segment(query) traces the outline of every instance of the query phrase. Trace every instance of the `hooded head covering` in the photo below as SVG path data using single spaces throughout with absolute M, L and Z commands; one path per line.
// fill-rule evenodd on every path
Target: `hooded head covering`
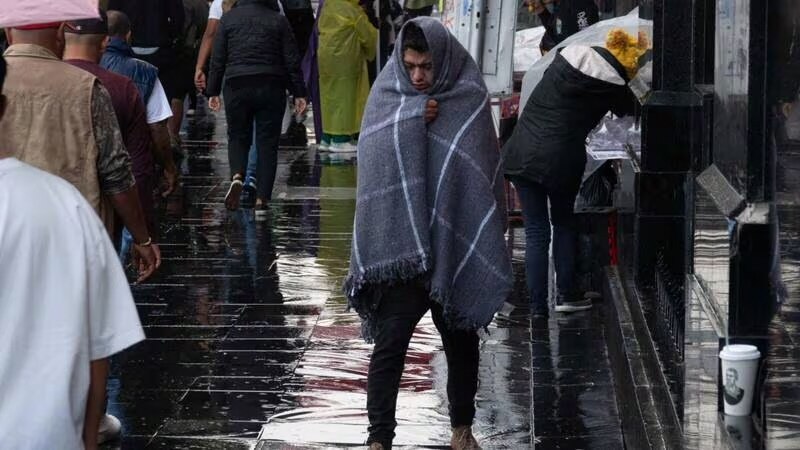
M 502 177 L 497 139 L 488 103 L 488 92 L 479 69 L 468 53 L 440 22 L 429 18 L 418 18 L 411 21 L 424 32 L 433 60 L 434 80 L 431 90 L 423 93 L 414 88 L 402 60 L 405 29 L 401 32 L 392 58 L 378 77 L 369 96 L 358 146 L 359 163 L 356 210 L 350 271 L 345 283 L 345 291 L 351 305 L 364 320 L 364 336 L 369 340 L 373 333 L 374 317 L 385 290 L 395 285 L 413 281 L 425 283 L 431 300 L 443 305 L 445 318 L 452 328 L 473 330 L 487 326 L 509 295 L 512 283 L 511 266 L 505 243 L 505 190 Z M 425 104 L 432 98 L 439 103 L 438 117 L 428 125 L 424 121 Z

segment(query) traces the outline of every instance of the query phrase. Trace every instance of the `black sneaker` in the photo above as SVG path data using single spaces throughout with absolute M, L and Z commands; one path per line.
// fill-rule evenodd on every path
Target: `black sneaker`
M 592 301 L 589 299 L 576 299 L 572 296 L 558 295 L 556 300 L 555 311 L 560 312 L 567 313 L 583 311 L 591 309 L 592 305 Z
M 531 305 L 531 313 L 532 317 L 537 318 L 537 317 L 542 318 L 547 318 L 549 315 L 549 306 L 545 303 L 537 303 Z
M 241 199 L 240 206 L 246 209 L 253 209 L 256 203 L 257 193 L 256 187 L 250 184 L 245 184 L 242 191 L 241 195 Z

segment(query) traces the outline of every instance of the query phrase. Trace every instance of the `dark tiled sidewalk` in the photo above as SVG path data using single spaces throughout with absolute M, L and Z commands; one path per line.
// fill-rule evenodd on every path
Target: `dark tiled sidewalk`
M 366 438 L 365 387 L 370 348 L 358 336 L 358 319 L 346 310 L 339 286 L 347 268 L 355 193 L 355 167 L 350 159 L 303 150 L 282 151 L 272 217 L 261 223 L 245 212 L 230 214 L 222 206 L 228 176 L 224 121 L 219 117 L 200 116 L 190 124 L 185 146 L 189 156 L 184 165 L 183 190 L 169 200 L 161 226 L 164 262 L 160 275 L 150 283 L 133 288 L 148 340 L 113 360 L 109 410 L 124 422 L 124 440 L 106 448 L 191 449 L 314 448 L 359 446 Z M 599 311 L 557 318 L 530 326 L 527 309 L 508 305 L 482 341 L 481 381 L 475 429 L 485 448 L 531 448 L 535 437 L 539 448 L 621 448 L 618 414 L 611 384 Z M 420 324 L 409 351 L 398 410 L 398 446 L 416 447 L 446 447 L 449 437 L 445 389 L 446 367 L 436 329 L 428 316 Z M 522 231 L 516 228 L 512 236 L 517 279 L 522 293 Z

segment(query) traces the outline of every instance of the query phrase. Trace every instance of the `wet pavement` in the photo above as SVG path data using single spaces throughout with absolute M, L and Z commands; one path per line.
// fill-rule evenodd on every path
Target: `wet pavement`
M 348 266 L 351 228 L 355 206 L 356 169 L 352 156 L 322 155 L 311 149 L 282 149 L 272 213 L 265 221 L 256 220 L 251 211 L 227 212 L 222 205 L 229 177 L 223 116 L 202 115 L 188 122 L 181 188 L 162 209 L 161 244 L 164 262 L 158 277 L 132 288 L 148 340 L 114 358 L 109 383 L 109 411 L 123 421 L 124 439 L 105 448 L 142 449 L 236 449 L 358 447 L 366 440 L 366 376 L 371 348 L 360 339 L 358 316 L 347 311 L 340 285 Z M 523 301 L 523 230 L 514 228 L 510 236 L 518 282 L 514 297 L 483 336 L 475 434 L 486 448 L 623 448 L 619 416 L 611 378 L 600 310 L 531 322 Z M 446 367 L 440 341 L 429 315 L 421 322 L 410 347 L 399 400 L 396 447 L 447 447 L 450 435 L 446 404 Z

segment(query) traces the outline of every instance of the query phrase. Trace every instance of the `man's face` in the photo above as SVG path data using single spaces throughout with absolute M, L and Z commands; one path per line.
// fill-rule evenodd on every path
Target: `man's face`
M 726 384 L 729 385 L 733 385 L 737 382 L 738 375 L 734 369 L 728 369 L 726 373 Z
M 420 53 L 411 49 L 406 49 L 404 52 L 403 62 L 414 88 L 421 92 L 425 92 L 433 86 L 434 76 L 434 70 L 432 58 L 430 52 Z

